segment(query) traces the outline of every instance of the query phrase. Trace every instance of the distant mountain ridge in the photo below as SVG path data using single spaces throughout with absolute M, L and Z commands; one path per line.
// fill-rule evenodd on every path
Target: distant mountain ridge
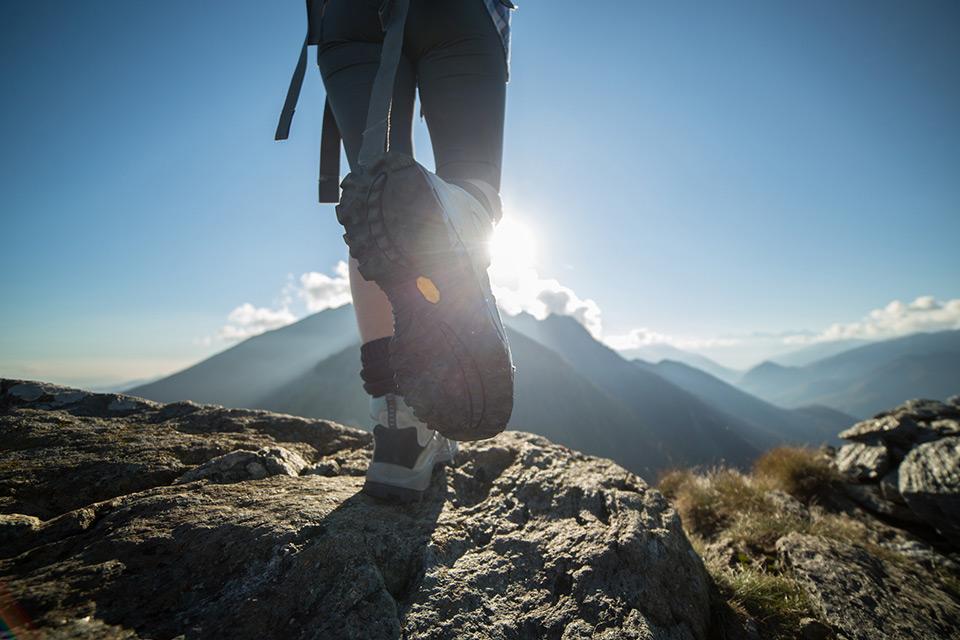
M 683 350 L 668 344 L 654 344 L 618 351 L 619 355 L 625 359 L 630 360 L 638 359 L 652 364 L 656 364 L 668 360 L 683 363 L 704 371 L 717 378 L 729 383 L 733 383 L 741 377 L 743 372 L 722 365 L 703 355 Z
M 934 398 L 951 396 L 960 386 L 960 329 L 932 333 L 920 333 L 860 346 L 800 367 L 788 367 L 770 362 L 764 362 L 745 373 L 738 384 L 741 389 L 780 406 L 793 407 L 808 404 L 826 405 L 860 418 L 868 417 L 888 406 L 899 404 L 911 398 L 921 397 Z
M 666 457 L 658 440 L 639 420 L 636 414 L 583 376 L 561 357 L 528 337 L 508 328 L 508 334 L 516 368 L 516 400 L 510 426 L 533 432 L 572 448 L 589 450 L 643 473 L 655 473 Z M 308 417 L 320 417 L 350 425 L 369 427 L 368 399 L 359 382 L 359 344 L 355 344 L 320 362 L 295 380 L 262 399 L 253 407 Z
M 782 443 L 820 444 L 854 421 L 848 414 L 825 406 L 783 408 L 689 365 L 665 360 L 657 364 L 628 361 L 595 339 L 571 317 L 551 316 L 542 320 L 523 314 L 506 318 L 516 366 L 517 401 L 510 427 L 536 432 L 567 446 L 613 459 L 627 467 L 647 475 L 667 467 L 724 464 L 746 466 L 760 451 Z M 369 427 L 367 401 L 359 380 L 359 344 L 352 307 L 346 306 L 313 314 L 293 324 L 255 336 L 168 377 L 130 389 L 129 393 L 164 402 L 186 399 L 235 407 L 263 409 Z M 886 395 L 887 378 L 897 379 L 899 364 L 862 380 L 861 397 L 880 398 Z M 767 363 L 751 372 L 763 383 L 787 385 L 795 380 L 796 369 Z M 916 378 L 931 364 L 922 356 L 905 363 L 917 370 Z
M 189 399 L 196 402 L 248 408 L 257 405 L 261 399 L 294 380 L 322 360 L 356 342 L 359 338 L 352 306 L 347 305 L 310 315 L 292 324 L 251 337 L 190 367 L 155 381 L 130 388 L 125 392 L 161 402 Z
M 845 339 L 812 344 L 768 359 L 768 361 L 784 366 L 805 366 L 815 362 L 873 342 L 860 339 Z
M 597 386 L 629 407 L 663 445 L 668 458 L 664 466 L 707 464 L 723 460 L 732 465 L 745 465 L 759 452 L 742 434 L 745 424 L 737 418 L 717 410 L 690 393 L 668 381 L 625 360 L 610 348 L 594 340 L 580 324 L 570 317 L 552 315 L 541 321 L 528 314 L 522 314 L 507 319 L 509 325 L 559 354 L 579 372 L 587 377 Z
M 751 443 L 762 450 L 783 444 L 814 444 L 818 442 L 839 443 L 836 433 L 855 421 L 853 417 L 828 407 L 807 407 L 791 409 L 783 409 L 745 392 L 696 368 L 683 363 L 666 360 L 654 365 L 641 361 L 635 361 L 636 365 L 654 372 L 708 402 L 713 406 L 731 415 L 736 415 L 754 428 L 747 435 Z

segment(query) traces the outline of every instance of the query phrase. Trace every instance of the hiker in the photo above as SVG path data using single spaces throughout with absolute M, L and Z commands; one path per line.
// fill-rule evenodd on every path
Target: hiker
M 361 340 L 361 376 L 374 423 L 374 451 L 364 487 L 366 493 L 387 499 L 414 500 L 428 488 L 435 464 L 453 461 L 458 441 L 489 438 L 504 430 L 513 407 L 513 365 L 503 326 L 487 276 L 490 232 L 501 216 L 500 187 L 511 2 L 500 0 L 308 0 L 309 29 L 276 137 L 285 139 L 304 72 L 307 44 L 317 44 L 317 60 L 327 95 L 321 151 L 320 201 L 338 201 L 340 136 L 350 167 L 336 211 L 350 250 L 350 283 Z M 436 165 L 435 175 L 413 160 L 412 129 L 416 91 L 428 127 Z

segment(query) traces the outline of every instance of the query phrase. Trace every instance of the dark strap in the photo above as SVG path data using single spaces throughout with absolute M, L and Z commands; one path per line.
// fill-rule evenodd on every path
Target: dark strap
M 360 167 L 367 166 L 389 148 L 389 124 L 396 74 L 402 50 L 404 28 L 410 0 L 386 0 L 381 8 L 380 15 L 381 24 L 386 31 L 379 68 L 373 85 L 359 161 Z M 341 135 L 328 99 L 325 103 L 322 129 L 318 194 L 320 203 L 335 203 L 339 201 Z M 306 71 L 308 45 L 312 43 L 311 33 L 309 27 L 290 83 L 275 135 L 275 140 L 284 140 L 288 138 Z M 307 0 L 308 16 L 311 0 Z
M 339 184 L 341 135 L 327 99 L 324 108 L 323 124 L 321 142 L 319 186 L 319 203 L 335 203 L 339 201 Z M 301 49 L 300 55 L 291 80 L 275 134 L 275 141 L 288 139 L 293 117 L 301 90 L 306 70 L 307 58 L 307 48 L 310 43 L 310 33 L 308 32 Z
M 381 8 L 380 17 L 382 25 L 386 32 L 381 52 L 380 63 L 372 89 L 358 163 L 361 168 L 367 168 L 389 148 L 390 114 L 395 86 L 396 74 L 402 50 L 404 29 L 409 6 L 409 0 L 387 0 Z
M 288 138 L 291 124 L 302 86 L 307 64 L 307 48 L 309 43 L 310 35 L 309 30 L 304 40 L 294 72 L 291 80 L 275 134 L 275 140 L 284 140 Z
M 319 203 L 339 203 L 340 163 L 341 135 L 334 116 L 329 100 L 325 101 L 321 139 L 319 187 Z

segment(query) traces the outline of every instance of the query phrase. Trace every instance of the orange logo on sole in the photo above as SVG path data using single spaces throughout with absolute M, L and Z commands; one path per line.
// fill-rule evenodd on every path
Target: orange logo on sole
M 422 296 L 429 302 L 436 305 L 440 299 L 440 292 L 433 282 L 428 277 L 421 276 L 416 279 L 416 285 Z

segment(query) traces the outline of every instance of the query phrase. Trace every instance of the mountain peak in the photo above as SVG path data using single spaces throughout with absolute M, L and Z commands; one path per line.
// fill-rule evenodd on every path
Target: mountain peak
M 764 360 L 747 371 L 747 375 L 758 373 L 777 373 L 794 369 L 797 367 L 786 366 L 769 360 Z

